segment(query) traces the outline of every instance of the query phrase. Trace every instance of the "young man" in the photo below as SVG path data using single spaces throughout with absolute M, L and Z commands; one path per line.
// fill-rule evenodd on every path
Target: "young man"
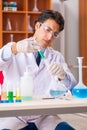
M 58 37 L 60 32 L 64 29 L 64 20 L 62 16 L 59 12 L 51 10 L 46 10 L 44 11 L 43 11 L 35 22 L 34 34 L 33 37 L 28 38 L 20 41 L 16 43 L 14 42 L 9 43 L 3 47 L 0 51 L 0 69 L 3 71 L 4 75 L 5 82 L 9 81 L 13 84 L 15 84 L 20 78 L 24 73 L 27 65 L 31 65 L 32 66 L 32 70 L 34 70 L 34 82 L 33 91 L 35 95 L 45 95 L 50 88 L 51 77 L 50 74 L 57 77 L 57 83 L 62 83 L 70 90 L 75 86 L 76 82 L 72 74 L 68 68 L 66 63 L 65 62 L 63 57 L 60 52 L 53 50 L 53 48 L 49 47 L 52 43 L 54 39 Z M 58 116 L 59 115 L 37 115 L 39 116 L 34 116 L 18 117 L 21 119 L 19 120 L 16 118 L 5 119 L 6 123 L 5 122 L 3 126 L 0 122 L 0 127 L 1 129 L 5 128 L 12 129 L 17 128 L 15 129 L 26 130 L 28 129 L 31 130 L 76 130 L 67 123 L 62 121 Z M 40 63 L 36 64 L 36 51 L 37 53 L 39 49 L 43 51 L 45 56 L 48 63 L 48 68 L 47 70 L 47 65 L 43 62 L 45 61 L 41 59 Z M 32 129 L 32 126 L 30 126 L 30 122 L 34 123 Z M 20 120 L 24 121 L 26 123 L 21 122 Z M 12 121 L 12 123 L 9 122 Z

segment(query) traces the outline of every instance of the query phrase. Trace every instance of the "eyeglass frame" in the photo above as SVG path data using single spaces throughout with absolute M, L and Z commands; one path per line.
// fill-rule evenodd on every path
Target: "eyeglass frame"
M 46 32 L 51 33 L 53 34 L 51 35 L 55 38 L 58 38 L 59 36 L 59 32 L 55 32 L 48 26 L 43 23 L 40 22 L 40 25 L 43 27 Z

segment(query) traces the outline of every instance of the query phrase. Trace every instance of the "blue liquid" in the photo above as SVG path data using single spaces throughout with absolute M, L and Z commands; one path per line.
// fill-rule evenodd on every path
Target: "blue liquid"
M 67 91 L 57 90 L 50 90 L 50 95 L 55 98 L 57 98 L 65 94 L 66 92 Z
M 73 88 L 72 93 L 75 97 L 80 98 L 87 98 L 87 88 Z

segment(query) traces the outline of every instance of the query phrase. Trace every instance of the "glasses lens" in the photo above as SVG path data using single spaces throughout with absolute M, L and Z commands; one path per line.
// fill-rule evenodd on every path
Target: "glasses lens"
M 50 33 L 51 32 L 54 38 L 56 38 L 60 35 L 59 34 L 58 32 L 53 32 L 53 30 L 49 27 L 45 25 L 42 23 L 41 24 L 46 32 Z
M 54 32 L 54 36 L 56 39 L 59 35 L 59 33 L 58 32 Z

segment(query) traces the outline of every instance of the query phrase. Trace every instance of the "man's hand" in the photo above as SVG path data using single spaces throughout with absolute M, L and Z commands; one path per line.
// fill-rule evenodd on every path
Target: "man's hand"
M 51 63 L 48 67 L 48 71 L 51 72 L 49 73 L 55 76 L 58 76 L 59 79 L 62 80 L 65 78 L 66 74 L 62 66 L 61 65 L 61 64 L 55 62 Z
M 28 41 L 28 39 L 17 42 L 16 48 L 17 46 L 17 52 L 21 52 L 28 53 L 35 52 L 43 48 L 38 44 L 34 38 L 29 39 Z

